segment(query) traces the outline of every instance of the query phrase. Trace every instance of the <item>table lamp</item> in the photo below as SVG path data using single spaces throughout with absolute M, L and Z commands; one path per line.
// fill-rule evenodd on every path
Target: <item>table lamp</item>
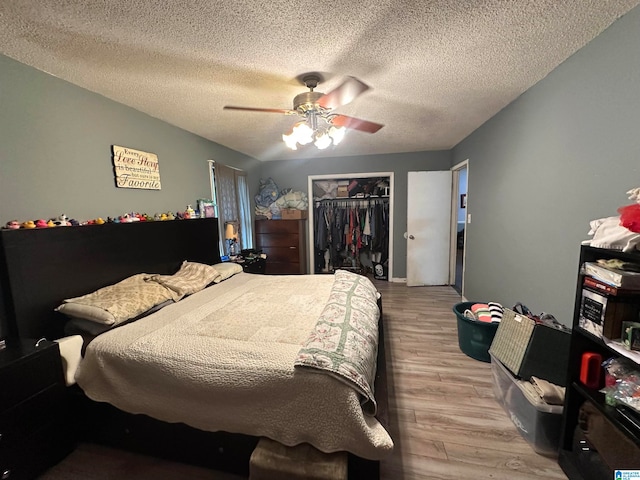
M 225 222 L 225 238 L 227 242 L 228 250 L 228 255 L 232 256 L 237 254 L 237 241 L 236 222 Z

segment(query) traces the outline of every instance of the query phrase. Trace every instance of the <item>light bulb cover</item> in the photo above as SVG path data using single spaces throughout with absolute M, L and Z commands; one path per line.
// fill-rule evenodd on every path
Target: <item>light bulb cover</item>
M 337 145 L 345 138 L 346 128 L 332 125 L 329 119 L 322 116 L 315 118 L 323 120 L 320 125 L 316 125 L 315 129 L 309 125 L 310 120 L 299 121 L 293 125 L 288 134 L 283 134 L 282 138 L 288 148 L 292 150 L 297 150 L 298 145 L 306 145 L 313 142 L 316 147 L 321 150 L 325 149 L 332 145 Z
M 314 143 L 317 148 L 321 150 L 328 148 L 331 145 L 332 141 L 330 136 L 326 133 L 322 133 L 317 136 L 315 141 Z
M 328 134 L 333 140 L 333 145 L 337 145 L 345 138 L 346 129 L 343 127 L 330 126 Z

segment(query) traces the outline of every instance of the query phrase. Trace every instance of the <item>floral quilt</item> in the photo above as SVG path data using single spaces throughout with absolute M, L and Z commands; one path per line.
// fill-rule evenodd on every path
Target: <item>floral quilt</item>
M 331 375 L 355 388 L 362 396 L 361 403 L 364 411 L 371 415 L 375 415 L 377 407 L 374 394 L 374 384 L 378 345 L 378 322 L 380 313 L 377 302 L 379 295 L 375 287 L 368 278 L 343 270 L 337 270 L 328 301 L 309 336 L 298 353 L 294 366 L 302 368 L 306 368 Z

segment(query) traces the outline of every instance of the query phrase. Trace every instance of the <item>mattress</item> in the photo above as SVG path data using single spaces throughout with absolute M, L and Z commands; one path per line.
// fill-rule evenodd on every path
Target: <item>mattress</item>
M 392 438 L 375 417 L 365 413 L 361 405 L 362 396 L 356 389 L 330 375 L 294 367 L 294 361 L 325 307 L 334 281 L 331 275 L 266 276 L 240 273 L 217 285 L 212 286 L 135 322 L 99 335 L 89 345 L 76 375 L 76 381 L 88 397 L 96 401 L 107 402 L 129 413 L 144 414 L 166 422 L 180 422 L 205 431 L 221 431 L 267 437 L 289 446 L 307 442 L 324 452 L 347 451 L 366 459 L 379 460 L 393 449 Z

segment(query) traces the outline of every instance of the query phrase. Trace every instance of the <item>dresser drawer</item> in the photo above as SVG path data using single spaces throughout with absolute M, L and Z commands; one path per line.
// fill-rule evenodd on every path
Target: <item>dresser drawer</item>
M 266 274 L 272 275 L 285 274 L 301 274 L 301 268 L 300 264 L 292 262 L 268 262 L 266 268 Z
M 277 232 L 279 233 L 264 234 L 260 234 L 256 235 L 256 242 L 259 249 L 263 249 L 267 247 L 280 247 L 297 246 L 299 243 L 299 238 L 297 234 L 285 233 Z
M 263 252 L 267 255 L 268 264 L 275 262 L 292 262 L 299 263 L 299 251 L 297 247 L 262 247 Z
M 7 472 L 6 480 L 31 480 L 51 466 L 57 463 L 72 451 L 74 444 L 71 431 L 68 425 L 60 421 L 56 421 L 40 429 L 33 433 L 18 444 L 2 452 L 0 456 L 0 475 Z
M 31 397 L 50 385 L 63 382 L 61 361 L 57 344 L 53 344 L 20 359 L 3 366 L 0 371 L 0 413 Z
M 290 233 L 297 234 L 304 224 L 302 220 L 259 220 L 255 222 L 255 230 L 257 234 L 264 233 Z
M 19 443 L 39 429 L 51 423 L 55 419 L 64 418 L 65 387 L 60 384 L 54 384 L 32 397 L 5 411 L 0 414 L 0 456 L 4 456 L 3 452 Z

